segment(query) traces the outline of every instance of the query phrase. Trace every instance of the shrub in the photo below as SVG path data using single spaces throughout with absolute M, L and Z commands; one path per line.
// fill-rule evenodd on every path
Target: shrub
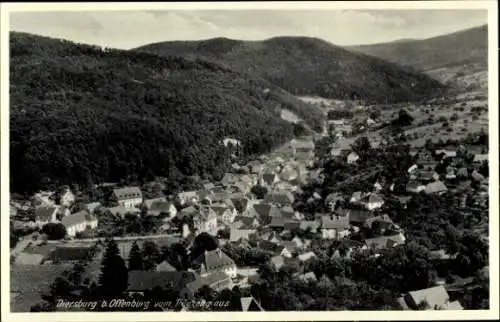
M 58 240 L 62 239 L 66 236 L 67 232 L 65 226 L 60 223 L 48 223 L 42 227 L 42 232 L 48 236 L 46 237 L 50 240 Z

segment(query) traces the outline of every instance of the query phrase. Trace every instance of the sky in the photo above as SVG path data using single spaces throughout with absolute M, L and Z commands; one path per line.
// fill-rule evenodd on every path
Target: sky
M 114 11 L 11 12 L 9 17 L 11 30 L 71 40 L 77 42 L 122 49 L 129 49 L 150 43 L 175 40 L 197 40 L 218 37 L 246 40 L 260 40 L 278 36 L 307 36 L 320 38 L 341 46 L 386 42 L 400 39 L 427 38 L 477 26 L 487 24 L 487 10 L 311 10 L 212 10 Z

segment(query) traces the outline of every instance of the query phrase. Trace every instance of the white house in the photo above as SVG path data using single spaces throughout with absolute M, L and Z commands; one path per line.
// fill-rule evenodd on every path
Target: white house
M 177 198 L 179 202 L 181 205 L 190 204 L 197 204 L 199 201 L 199 196 L 197 191 L 185 191 L 177 194 Z
M 321 231 L 323 239 L 340 239 L 346 237 L 349 233 L 349 215 L 343 216 L 332 215 L 322 216 L 321 225 Z
M 201 260 L 201 264 L 200 275 L 205 276 L 215 272 L 220 271 L 224 272 L 228 277 L 235 278 L 237 275 L 237 267 L 233 259 L 231 258 L 221 250 L 219 248 L 212 251 L 205 251 Z
M 88 227 L 92 229 L 97 227 L 98 222 L 96 218 L 92 216 L 86 211 L 81 211 L 79 212 L 65 217 L 60 221 L 65 227 L 67 231 L 67 235 L 70 237 L 75 237 L 76 233 L 84 231 Z
M 141 191 L 138 187 L 122 187 L 124 188 L 113 189 L 113 196 L 114 200 L 118 202 L 118 204 L 127 208 L 133 208 L 142 204 L 143 203 L 143 199 Z
M 347 157 L 347 163 L 351 164 L 357 162 L 358 158 L 359 160 L 359 155 L 355 152 L 353 151 L 349 153 Z
M 66 207 L 70 207 L 74 202 L 75 200 L 75 196 L 67 186 L 66 188 L 60 196 L 60 200 L 59 204 L 62 206 Z
M 198 233 L 205 232 L 212 234 L 216 234 L 218 219 L 217 221 L 217 216 L 214 210 L 207 206 L 203 206 L 199 208 L 199 213 L 193 217 L 194 226 Z

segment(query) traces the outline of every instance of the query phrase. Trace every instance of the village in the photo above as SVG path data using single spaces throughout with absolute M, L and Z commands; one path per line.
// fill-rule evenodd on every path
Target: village
M 323 204 L 320 210 L 304 213 L 297 209 L 298 199 L 304 196 L 303 188 L 312 183 L 320 186 L 326 178 L 322 166 L 326 160 L 335 160 L 347 166 L 356 166 L 361 157 L 345 137 L 352 137 L 352 127 L 347 119 L 328 122 L 326 134 L 295 139 L 273 152 L 243 164 L 234 163 L 231 170 L 218 182 L 202 182 L 202 188 L 165 196 L 154 183 L 141 186 L 102 185 L 110 192 L 107 203 L 94 200 L 79 203 L 77 194 L 66 186 L 57 192 L 39 192 L 29 200 L 11 200 L 11 224 L 30 233 L 15 240 L 15 247 L 11 248 L 13 308 L 21 311 L 29 309 L 56 278 L 75 264 L 83 261 L 87 263 L 84 274 L 88 281 L 97 283 L 106 240 L 112 239 L 117 243 L 120 255 L 128 265 L 127 295 L 142 295 L 156 287 L 173 286 L 181 298 L 192 299 L 204 286 L 216 291 L 239 289 L 246 290 L 259 281 L 259 265 L 269 263 L 277 272 L 284 267 L 295 267 L 292 277 L 307 283 L 327 280 L 327 275 L 319 276 L 309 269 L 311 262 L 320 260 L 313 245 L 319 241 L 329 243 L 331 258 L 354 259 L 357 253 L 383 257 L 383 251 L 407 243 L 404 225 L 398 224 L 383 210 L 388 195 L 394 197 L 405 207 L 416 194 L 439 195 L 451 190 L 462 192 L 461 206 L 488 212 L 488 180 L 483 171 L 489 155 L 483 150 L 460 146 L 448 148 L 410 148 L 410 154 L 416 162 L 406 169 L 409 179 L 402 192 L 388 180 L 375 180 L 374 185 L 348 195 L 337 192 L 324 195 L 320 192 L 311 192 L 305 204 Z M 419 310 L 424 300 L 428 309 L 451 310 L 464 309 L 459 301 L 451 300 L 447 290 L 453 290 L 462 280 L 449 285 L 442 277 L 431 287 L 401 294 L 399 300 L 402 309 Z M 241 297 L 241 311 L 265 310 L 259 300 L 251 295 Z M 129 261 L 141 246 L 144 257 L 154 257 L 149 264 L 136 267 Z M 169 247 L 180 244 L 189 261 L 177 260 Z M 432 255 L 440 260 L 452 260 L 456 254 L 448 254 L 444 249 L 434 249 Z M 317 156 L 318 146 L 331 141 L 322 156 Z M 369 238 L 352 238 L 361 231 L 369 231 Z M 391 144 L 370 140 L 372 148 Z M 473 203 L 469 205 L 471 186 L 474 186 Z M 181 310 L 190 310 L 186 304 Z M 373 125 L 369 119 L 367 128 Z

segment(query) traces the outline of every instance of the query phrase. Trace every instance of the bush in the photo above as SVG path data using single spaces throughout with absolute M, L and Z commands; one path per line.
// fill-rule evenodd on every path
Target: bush
M 67 232 L 65 226 L 60 223 L 48 223 L 42 227 L 42 232 L 48 236 L 46 237 L 50 240 L 58 240 L 62 239 L 66 236 Z
M 451 116 L 450 121 L 455 121 L 459 118 L 458 117 L 457 113 L 455 113 Z

